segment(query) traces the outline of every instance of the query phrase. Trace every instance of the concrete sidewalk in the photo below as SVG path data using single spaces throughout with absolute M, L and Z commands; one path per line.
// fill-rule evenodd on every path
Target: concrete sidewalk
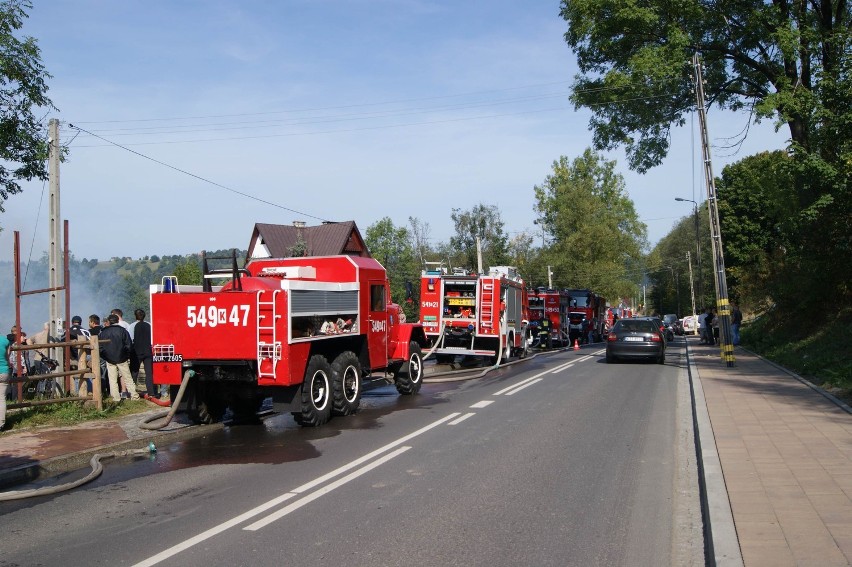
M 719 347 L 701 346 L 696 340 L 689 340 L 693 379 L 702 390 L 723 475 L 742 563 L 747 567 L 772 566 L 852 566 L 852 409 L 791 373 L 741 348 L 735 349 L 736 365 L 729 369 L 720 356 Z M 728 557 L 723 563 L 736 564 L 738 558 Z

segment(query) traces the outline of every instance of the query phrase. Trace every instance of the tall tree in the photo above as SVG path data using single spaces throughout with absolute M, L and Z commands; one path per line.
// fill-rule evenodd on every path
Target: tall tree
M 848 123 L 850 71 L 850 7 L 845 0 L 804 1 L 800 0 L 695 0 L 628 2 L 620 0 L 561 0 L 561 14 L 569 26 L 564 38 L 577 56 L 580 71 L 574 86 L 573 103 L 591 108 L 595 146 L 603 150 L 625 145 L 631 167 L 642 172 L 659 163 L 668 151 L 671 125 L 684 125 L 684 115 L 695 108 L 690 60 L 694 53 L 702 53 L 708 101 L 723 108 L 752 110 L 756 119 L 774 117 L 787 124 L 793 141 L 808 150 L 817 131 L 822 138 L 819 143 L 828 154 L 834 153 Z
M 555 277 L 554 286 L 590 288 L 610 299 L 634 296 L 641 273 L 642 253 L 647 241 L 645 225 L 640 222 L 634 206 L 626 192 L 623 178 L 615 172 L 615 162 L 606 160 L 588 148 L 584 154 L 571 162 L 564 155 L 553 163 L 553 171 L 542 184 L 534 187 L 538 222 L 551 242 L 545 248 L 543 256 L 552 267 Z
M 46 80 L 51 78 L 42 64 L 40 51 L 35 39 L 27 36 L 18 39 L 14 33 L 21 29 L 27 10 L 33 8 L 29 0 L 3 0 L 0 4 L 0 161 L 0 212 L 5 211 L 3 204 L 8 197 L 21 192 L 20 180 L 47 179 L 46 158 L 48 154 L 48 146 L 43 125 L 37 116 L 56 108 L 46 94 L 48 89 Z
M 788 196 L 796 226 L 796 246 L 785 251 L 785 265 L 796 273 L 818 275 L 819 286 L 832 290 L 824 297 L 852 298 L 852 187 L 852 82 L 852 8 L 847 0 L 694 0 L 627 2 L 620 0 L 561 0 L 561 14 L 569 26 L 564 38 L 577 56 L 580 71 L 573 87 L 572 102 L 592 110 L 591 127 L 598 150 L 625 146 L 631 168 L 643 172 L 660 163 L 668 152 L 671 126 L 685 124 L 685 115 L 695 107 L 690 59 L 696 52 L 702 55 L 707 103 L 725 109 L 750 111 L 748 120 L 774 119 L 778 125 L 786 125 L 790 133 L 792 158 L 787 165 L 795 190 Z
M 483 260 L 483 269 L 487 270 L 489 266 L 507 265 L 508 261 L 508 237 L 504 230 L 504 224 L 500 211 L 496 205 L 487 205 L 481 203 L 464 212 L 460 209 L 452 209 L 451 218 L 455 224 L 455 235 L 450 240 L 450 246 L 456 249 L 460 253 L 467 268 L 476 269 L 478 265 L 477 246 L 477 239 L 480 243 Z
M 390 217 L 385 217 L 366 228 L 365 241 L 373 258 L 379 261 L 387 271 L 391 287 L 391 294 L 393 301 L 400 304 L 410 321 L 416 320 L 419 310 L 417 290 L 419 279 L 419 262 L 415 258 L 408 230 L 404 227 L 396 227 Z M 409 285 L 414 296 L 412 302 L 406 302 Z

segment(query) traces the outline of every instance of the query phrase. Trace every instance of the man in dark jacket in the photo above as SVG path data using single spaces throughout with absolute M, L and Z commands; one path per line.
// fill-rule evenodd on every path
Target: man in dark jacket
M 145 311 L 137 308 L 134 314 L 136 321 L 132 326 L 134 331 L 133 342 L 133 348 L 136 355 L 137 365 L 136 370 L 138 374 L 139 367 L 144 367 L 146 387 L 147 392 L 145 397 L 159 397 L 153 381 L 152 348 L 151 327 L 149 323 L 145 321 Z
M 135 384 L 132 378 L 129 367 L 130 351 L 132 347 L 131 338 L 127 330 L 118 324 L 119 320 L 118 315 L 110 314 L 108 318 L 109 325 L 103 328 L 98 335 L 100 347 L 100 356 L 106 363 L 111 395 L 114 401 L 120 401 L 119 378 L 121 379 L 121 388 L 129 393 L 130 398 L 135 400 L 140 398 L 136 390 Z

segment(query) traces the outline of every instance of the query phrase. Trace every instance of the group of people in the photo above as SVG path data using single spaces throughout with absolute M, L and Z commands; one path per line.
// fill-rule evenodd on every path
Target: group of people
M 145 319 L 146 313 L 140 308 L 134 312 L 135 319 L 131 324 L 124 321 L 122 309 L 115 308 L 102 321 L 100 316 L 93 314 L 88 318 L 88 328 L 84 328 L 82 317 L 76 316 L 72 317 L 70 326 L 58 340 L 87 340 L 92 336 L 98 336 L 101 375 L 112 399 L 117 402 L 124 398 L 139 399 L 136 382 L 140 369 L 144 369 L 146 388 L 145 397 L 158 398 L 159 394 L 153 382 L 153 361 L 151 327 Z M 29 351 L 12 354 L 11 348 L 19 339 L 22 343 L 35 344 L 45 344 L 54 340 L 46 333 L 49 327 L 45 324 L 44 337 L 40 333 L 31 337 L 14 325 L 9 334 L 0 336 L 0 431 L 5 427 L 6 402 L 8 394 L 14 395 L 15 390 L 10 380 L 14 377 L 20 378 L 37 372 L 31 363 Z M 77 347 L 71 347 L 71 365 L 77 364 L 82 353 Z M 90 390 L 90 380 L 74 379 L 78 393 L 83 386 Z
M 109 386 L 109 393 L 114 401 L 120 401 L 124 396 L 134 400 L 141 398 L 135 387 L 140 368 L 144 369 L 146 385 L 145 398 L 158 398 L 159 394 L 153 382 L 153 361 L 151 327 L 145 319 L 145 311 L 137 308 L 134 313 L 135 319 L 131 324 L 124 320 L 122 310 L 115 308 L 105 319 L 102 326 L 99 316 L 92 314 L 89 318 L 89 329 L 85 330 L 81 328 L 82 321 L 80 317 L 72 317 L 72 326 L 69 332 L 69 339 L 76 340 L 96 335 L 99 339 L 99 351 L 103 376 L 105 370 Z
M 703 315 L 699 318 L 700 328 L 701 344 L 715 345 L 719 345 L 719 320 L 716 309 L 712 309 L 708 307 Z M 739 332 L 743 317 L 742 313 L 736 303 L 731 303 L 731 323 L 732 341 L 733 345 L 739 345 L 740 341 L 740 336 Z

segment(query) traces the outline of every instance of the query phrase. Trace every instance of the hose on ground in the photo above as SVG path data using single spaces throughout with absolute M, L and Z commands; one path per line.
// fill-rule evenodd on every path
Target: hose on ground
M 144 455 L 157 452 L 153 442 L 150 442 L 147 448 L 126 450 L 103 454 L 99 453 L 94 455 L 90 460 L 91 472 L 83 478 L 70 482 L 59 485 L 44 487 L 36 489 L 21 490 L 4 492 L 0 493 L 0 502 L 18 500 L 28 498 L 55 494 L 75 488 L 91 481 L 100 476 L 103 471 L 103 467 L 100 462 L 101 459 L 134 455 Z
M 169 410 L 152 415 L 147 418 L 140 423 L 139 428 L 147 430 L 158 430 L 164 428 L 170 423 L 177 411 L 189 381 L 195 374 L 193 370 L 187 369 L 184 375 L 178 392 L 174 400 L 173 399 Z M 162 420 L 163 418 L 167 419 L 161 423 L 152 423 L 158 420 Z

